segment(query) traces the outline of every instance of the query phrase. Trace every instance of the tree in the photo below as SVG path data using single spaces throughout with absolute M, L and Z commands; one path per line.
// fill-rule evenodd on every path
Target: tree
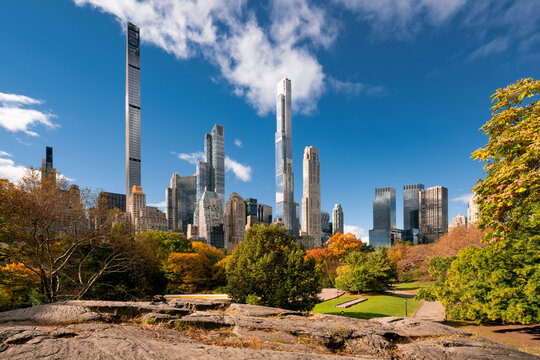
M 320 279 L 320 283 L 322 287 L 334 287 L 335 279 L 337 275 L 336 271 L 341 262 L 337 259 L 332 252 L 325 248 L 316 248 L 314 249 L 306 250 L 305 260 L 313 259 L 315 261 L 316 271 Z
M 317 295 L 320 291 L 319 283 L 315 269 L 315 263 L 313 259 L 304 260 L 306 252 L 285 229 L 272 225 L 267 227 L 255 225 L 246 232 L 245 240 L 234 249 L 228 261 L 226 270 L 227 274 L 227 292 L 234 302 L 246 303 L 248 298 L 258 297 L 261 305 L 297 310 L 310 310 L 318 301 Z
M 388 288 L 390 284 L 396 280 L 396 273 L 395 266 L 388 256 L 388 249 L 384 247 L 378 247 L 374 252 L 364 252 L 356 251 L 349 254 L 345 260 L 345 264 L 337 269 L 336 287 L 342 290 L 353 292 L 383 291 Z
M 340 259 L 344 257 L 349 253 L 355 251 L 359 251 L 363 249 L 364 245 L 361 240 L 356 239 L 356 237 L 353 233 L 342 234 L 338 232 L 332 236 L 329 240 L 328 250 L 337 258 Z
M 173 233 L 156 230 L 150 230 L 136 234 L 135 239 L 142 247 L 147 247 L 149 251 L 154 253 L 158 260 L 166 267 L 166 262 L 172 252 L 181 253 L 189 253 L 194 252 L 192 242 L 185 237 L 178 233 Z
M 480 128 L 490 137 L 486 146 L 473 152 L 472 157 L 486 163 L 484 167 L 485 178 L 479 180 L 474 190 L 478 197 L 479 218 L 478 226 L 483 229 L 490 229 L 486 238 L 495 240 L 514 236 L 516 232 L 539 235 L 540 230 L 540 105 L 538 98 L 540 91 L 540 82 L 530 78 L 520 80 L 515 84 L 510 85 L 503 89 L 498 89 L 491 99 L 496 103 L 492 108 L 492 119 Z
M 8 310 L 14 307 L 21 306 L 37 305 L 43 301 L 43 297 L 38 295 L 37 289 L 39 289 L 39 278 L 35 273 L 28 270 L 23 264 L 14 262 L 16 263 L 9 263 L 0 267 L 0 311 Z
M 167 276 L 170 281 L 169 286 L 177 289 L 182 292 L 191 292 L 198 288 L 207 286 L 211 279 L 211 269 L 212 265 L 206 256 L 196 253 L 171 253 L 168 260 L 167 271 L 168 269 Z

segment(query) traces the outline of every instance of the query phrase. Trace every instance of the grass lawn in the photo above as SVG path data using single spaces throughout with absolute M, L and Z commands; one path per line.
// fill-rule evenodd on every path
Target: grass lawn
M 376 317 L 393 316 L 405 316 L 405 311 L 404 298 L 396 295 L 360 295 L 358 296 L 344 296 L 317 304 L 312 311 L 312 313 L 319 313 L 335 315 L 341 315 L 342 310 L 345 316 L 364 319 L 368 319 Z M 369 299 L 366 301 L 346 309 L 333 307 L 336 305 L 357 298 L 357 297 Z M 407 311 L 409 317 L 420 307 L 421 303 L 412 299 L 408 299 L 407 304 Z
M 397 290 L 400 290 L 408 293 L 415 294 L 419 289 L 428 287 L 434 282 L 430 281 L 425 282 L 417 281 L 416 282 L 400 283 L 394 284 L 394 288 Z

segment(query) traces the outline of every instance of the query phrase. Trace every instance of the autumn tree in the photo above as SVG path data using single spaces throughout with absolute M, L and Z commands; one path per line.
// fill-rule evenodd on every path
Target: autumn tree
M 336 256 L 326 248 L 316 248 L 314 249 L 306 250 L 306 254 L 305 258 L 307 262 L 311 259 L 315 260 L 315 265 L 316 271 L 320 279 L 320 283 L 323 288 L 334 287 L 335 279 L 337 275 L 336 271 L 340 263 Z
M 272 225 L 267 227 L 255 225 L 246 232 L 245 240 L 234 249 L 228 261 L 227 268 L 227 292 L 234 302 L 246 303 L 249 298 L 251 303 L 255 297 L 261 305 L 297 310 L 310 310 L 318 301 L 317 296 L 320 290 L 319 282 L 315 270 L 315 262 L 312 258 L 305 261 L 306 252 L 285 229 Z
M 363 249 L 364 245 L 361 240 L 356 239 L 356 237 L 353 233 L 342 234 L 338 232 L 331 237 L 328 242 L 328 249 L 336 258 L 340 259 L 347 255 L 349 252 L 359 251 Z

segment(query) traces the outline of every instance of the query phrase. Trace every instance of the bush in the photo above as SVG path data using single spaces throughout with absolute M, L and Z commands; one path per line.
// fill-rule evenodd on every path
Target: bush
M 227 292 L 234 302 L 245 303 L 255 297 L 259 298 L 261 305 L 296 310 L 310 310 L 318 301 L 317 295 L 320 291 L 319 281 L 315 269 L 314 259 L 304 260 L 306 252 L 284 229 L 273 225 L 267 227 L 256 225 L 247 231 L 244 241 L 238 245 L 232 253 L 228 261 L 226 270 L 227 278 Z

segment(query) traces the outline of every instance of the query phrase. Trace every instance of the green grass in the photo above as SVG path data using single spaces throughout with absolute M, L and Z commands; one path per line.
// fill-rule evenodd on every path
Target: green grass
M 407 291 L 415 291 L 420 289 L 423 288 L 429 287 L 433 282 L 429 281 L 425 282 L 417 281 L 416 282 L 400 283 L 394 284 L 394 288 L 398 290 Z
M 341 315 L 342 311 L 344 316 L 364 319 L 368 319 L 376 317 L 393 316 L 405 316 L 405 311 L 404 298 L 396 295 L 364 295 L 360 296 L 344 296 L 318 304 L 313 308 L 312 313 L 319 313 L 335 315 Z M 333 307 L 336 305 L 351 300 L 357 297 L 366 298 L 369 300 L 345 309 Z M 421 303 L 412 299 L 407 299 L 407 311 L 409 317 L 420 307 Z

